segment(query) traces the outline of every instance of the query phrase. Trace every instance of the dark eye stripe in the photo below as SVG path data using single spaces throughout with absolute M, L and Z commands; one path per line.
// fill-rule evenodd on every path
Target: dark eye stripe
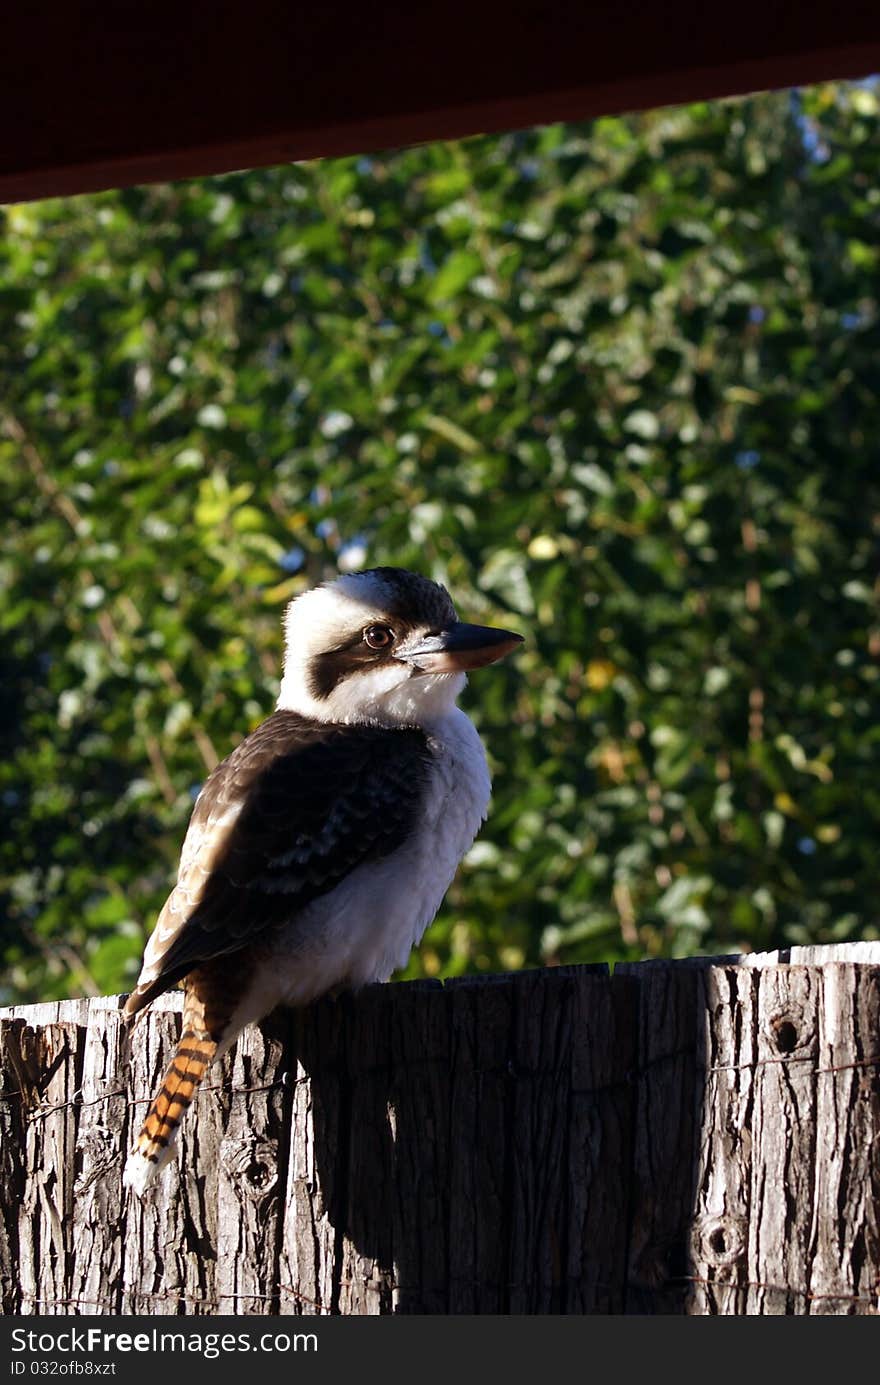
M 326 700 L 343 681 L 362 668 L 375 666 L 383 655 L 389 655 L 393 645 L 393 640 L 385 649 L 375 650 L 365 642 L 363 630 L 360 630 L 342 645 L 313 657 L 308 668 L 307 678 L 308 690 L 317 700 Z

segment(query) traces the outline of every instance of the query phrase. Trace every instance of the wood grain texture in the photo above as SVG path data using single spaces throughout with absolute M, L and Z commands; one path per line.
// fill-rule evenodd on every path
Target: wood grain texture
M 373 987 L 299 1011 L 281 1011 L 251 1030 L 208 1078 L 181 1130 L 179 1153 L 141 1202 L 121 1185 L 125 1150 L 180 1033 L 180 994 L 165 996 L 132 1028 L 122 1017 L 118 997 L 0 1011 L 0 1291 L 4 1313 L 293 1314 L 483 1313 L 870 1314 L 880 1311 L 880 944 L 755 956 L 599 967 L 575 967 L 448 982 Z
M 699 966 L 686 962 L 656 962 L 620 967 L 615 970 L 636 979 L 637 993 L 633 1131 L 629 1162 L 629 1211 L 627 1233 L 627 1271 L 624 1312 L 670 1314 L 683 1312 L 687 1296 L 685 1230 L 691 1209 L 697 1116 L 697 1031 Z
M 292 1089 L 283 1062 L 290 1029 L 290 1015 L 279 1011 L 261 1027 L 250 1026 L 239 1039 L 231 1066 L 230 1110 L 219 1148 L 216 1293 L 222 1313 L 269 1314 L 278 1313 L 277 1270 L 283 1223 L 284 1170 L 287 1163 Z
M 833 962 L 820 966 L 784 966 L 769 969 L 719 968 L 704 972 L 705 1084 L 691 1250 L 694 1288 L 691 1313 L 840 1314 L 877 1312 L 879 1289 L 877 1220 L 880 1186 L 880 970 L 875 966 Z
M 75 1251 L 71 1259 L 70 1297 L 81 1312 L 92 1315 L 120 1311 L 121 1282 L 124 1253 L 126 1200 L 121 1180 L 123 1159 L 129 1131 L 129 1114 L 124 1077 L 128 1056 L 128 1034 L 121 1015 L 118 998 L 91 1001 L 87 1007 L 82 1078 L 80 1089 L 76 1141 L 76 1166 L 73 1202 L 72 1240 Z
M 17 1088 L 11 1081 L 9 1089 L 18 1093 L 23 1182 L 18 1203 L 17 1252 L 17 1311 L 29 1314 L 71 1309 L 70 1277 L 72 1265 L 73 1171 L 79 1091 L 83 1058 L 87 1001 L 35 1006 L 27 1017 L 11 1023 L 6 1036 L 6 1053 L 12 1060 L 12 1073 L 18 1080 Z

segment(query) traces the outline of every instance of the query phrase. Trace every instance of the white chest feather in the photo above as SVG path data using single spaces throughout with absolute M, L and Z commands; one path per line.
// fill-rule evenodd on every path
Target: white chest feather
M 337 986 L 357 987 L 386 979 L 404 964 L 436 913 L 461 860 L 474 840 L 489 805 L 490 780 L 483 746 L 472 723 L 460 709 L 454 707 L 428 732 L 433 764 L 417 826 L 401 847 L 381 861 L 358 867 L 332 891 L 307 907 L 278 934 L 261 973 L 256 994 L 249 997 L 248 1009 L 262 1014 L 275 1003 L 302 1004 Z

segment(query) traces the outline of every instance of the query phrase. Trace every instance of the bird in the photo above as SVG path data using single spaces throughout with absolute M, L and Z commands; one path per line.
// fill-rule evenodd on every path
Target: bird
M 404 568 L 378 567 L 341 575 L 293 598 L 284 614 L 284 658 L 277 707 L 209 775 L 196 799 L 182 848 L 177 878 L 146 946 L 139 978 L 123 1009 L 127 1018 L 137 1016 L 159 995 L 182 982 L 184 995 L 181 1037 L 127 1159 L 124 1182 L 141 1197 L 171 1155 L 178 1128 L 205 1074 L 247 1026 L 281 1005 L 306 1005 L 321 996 L 388 980 L 420 941 L 488 812 L 491 778 L 481 737 L 457 701 L 470 670 L 498 661 L 523 642 L 517 632 L 461 622 L 445 586 Z

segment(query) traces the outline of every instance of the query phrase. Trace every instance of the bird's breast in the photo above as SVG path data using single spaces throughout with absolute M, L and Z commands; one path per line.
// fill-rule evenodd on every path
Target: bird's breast
M 489 806 L 490 782 L 484 749 L 472 722 L 458 708 L 429 731 L 431 762 L 419 808 L 404 842 L 386 857 L 359 865 L 328 894 L 312 902 L 275 935 L 264 964 L 265 986 L 278 989 L 277 1002 L 303 1004 L 334 988 L 387 980 L 391 973 L 405 965 L 412 950 L 435 915 L 463 856 L 469 849 Z

